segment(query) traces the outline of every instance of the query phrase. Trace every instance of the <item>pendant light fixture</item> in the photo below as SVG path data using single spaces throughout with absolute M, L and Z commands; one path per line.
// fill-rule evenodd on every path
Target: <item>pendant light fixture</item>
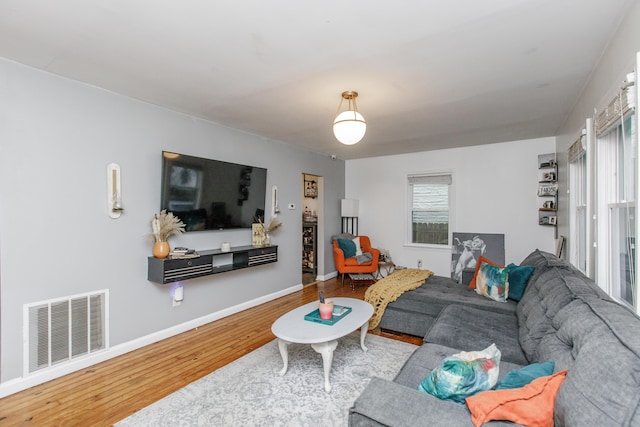
M 333 131 L 337 140 L 343 144 L 348 145 L 352 145 L 357 143 L 364 137 L 366 130 L 366 122 L 363 116 L 357 111 L 356 98 L 359 92 L 353 91 L 346 91 L 342 93 L 342 98 L 339 105 L 333 125 Z M 343 111 L 342 107 L 344 100 L 348 101 L 347 109 Z

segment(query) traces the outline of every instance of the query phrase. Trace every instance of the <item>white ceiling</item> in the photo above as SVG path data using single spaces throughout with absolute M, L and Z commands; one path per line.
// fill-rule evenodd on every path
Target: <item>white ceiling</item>
M 288 0 L 182 0 L 0 0 L 0 56 L 25 64 L 215 122 L 344 159 L 404 153 L 555 135 L 565 120 L 610 39 L 633 0 L 460 0 L 453 2 L 437 0 L 334 0 L 312 1 Z M 333 138 L 331 124 L 344 90 L 358 90 L 358 108 L 369 124 L 365 138 L 355 146 L 343 146 Z

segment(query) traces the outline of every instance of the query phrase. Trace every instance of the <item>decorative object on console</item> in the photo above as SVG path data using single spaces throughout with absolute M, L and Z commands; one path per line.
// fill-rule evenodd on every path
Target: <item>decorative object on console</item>
M 224 252 L 229 252 L 231 247 L 229 242 L 222 242 L 221 245 L 221 251 Z
M 269 224 L 265 224 L 260 217 L 257 218 L 258 224 L 257 228 L 263 230 L 261 231 L 262 237 L 262 241 L 261 245 L 265 246 L 269 246 L 271 244 L 270 239 L 270 235 L 282 227 L 283 224 L 275 218 L 271 217 L 268 223 Z M 256 232 L 254 232 L 255 237 Z
M 259 223 L 253 223 L 252 226 L 252 245 L 255 246 L 263 246 L 265 238 L 265 234 L 263 225 L 260 221 Z
M 153 253 L 156 258 L 165 258 L 170 254 L 170 249 L 167 240 L 172 235 L 184 233 L 184 229 L 185 225 L 178 217 L 174 216 L 172 212 L 167 213 L 167 210 L 162 210 L 159 214 L 155 214 L 151 221 L 152 229 L 152 235 L 155 242 L 153 250 Z
M 155 258 L 163 259 L 168 257 L 171 251 L 168 242 L 164 241 L 165 242 L 155 242 L 152 251 L 153 254 Z
M 357 111 L 356 99 L 359 93 L 355 91 L 344 91 L 333 123 L 333 131 L 337 140 L 343 144 L 348 145 L 352 145 L 358 143 L 364 136 L 366 132 L 366 122 L 363 116 Z M 341 111 L 344 100 L 348 101 L 347 110 Z
M 359 205 L 359 201 L 355 199 L 342 199 L 341 201 L 342 233 L 350 233 L 354 235 L 358 235 L 358 223 Z
M 108 215 L 113 219 L 119 218 L 124 210 L 121 204 L 121 177 L 120 166 L 115 163 L 110 163 L 107 167 L 107 187 L 108 185 L 107 197 Z

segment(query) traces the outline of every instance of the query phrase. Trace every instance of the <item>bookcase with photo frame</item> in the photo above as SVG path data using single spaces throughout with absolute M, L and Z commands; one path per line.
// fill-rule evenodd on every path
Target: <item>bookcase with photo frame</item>
M 549 153 L 547 154 L 542 154 L 538 156 L 538 197 L 540 201 L 538 212 L 538 223 L 542 226 L 550 226 L 554 227 L 557 234 L 558 184 L 556 153 Z

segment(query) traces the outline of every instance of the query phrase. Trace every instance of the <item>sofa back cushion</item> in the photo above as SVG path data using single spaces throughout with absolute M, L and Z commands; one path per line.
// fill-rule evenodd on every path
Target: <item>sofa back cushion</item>
M 576 300 L 554 319 L 554 328 L 557 339 L 556 355 L 560 355 L 559 348 L 560 344 L 564 345 L 573 358 L 566 378 L 556 398 L 555 405 L 555 424 L 560 426 L 611 425 L 621 426 L 640 425 L 640 333 L 640 318 L 614 301 L 591 298 L 583 300 Z M 567 359 L 556 359 L 556 370 L 563 369 Z M 548 357 L 556 357 L 550 353 Z
M 571 268 L 570 264 L 550 253 L 536 249 L 523 260 L 520 265 L 523 266 L 534 266 L 535 269 L 528 282 L 535 282 L 539 276 L 548 270 L 554 268 Z
M 566 306 L 573 300 L 579 297 L 607 298 L 605 293 L 600 290 L 592 281 L 575 269 L 568 267 L 555 267 L 545 269 L 542 273 L 531 279 L 521 300 L 517 305 L 516 312 L 518 318 L 519 336 L 520 345 L 529 362 L 537 362 L 536 353 L 540 341 L 550 330 L 552 320 L 561 309 Z

